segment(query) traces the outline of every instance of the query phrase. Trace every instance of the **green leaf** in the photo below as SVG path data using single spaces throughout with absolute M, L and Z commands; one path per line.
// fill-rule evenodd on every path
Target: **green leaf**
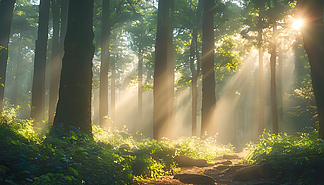
M 85 148 L 81 147 L 77 148 L 81 151 L 86 150 Z
M 69 172 L 70 170 L 73 174 L 74 172 L 74 175 L 78 176 L 78 171 L 71 167 L 69 167 Z
M 38 148 L 36 146 L 32 146 L 32 148 L 34 151 L 38 151 Z
M 50 180 L 49 176 L 45 175 L 41 175 L 40 177 L 46 181 L 50 181 Z
M 69 181 L 72 181 L 72 178 L 69 176 L 66 176 L 62 177 Z

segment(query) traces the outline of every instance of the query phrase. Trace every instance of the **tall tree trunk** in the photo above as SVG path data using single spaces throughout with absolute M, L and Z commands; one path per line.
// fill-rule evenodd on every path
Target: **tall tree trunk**
M 202 55 L 203 53 L 202 60 L 202 75 L 203 73 L 202 82 L 202 90 L 203 94 L 202 105 L 202 110 L 201 133 L 201 137 L 208 131 L 208 135 L 214 135 L 217 131 L 208 129 L 208 125 L 216 123 L 211 123 L 211 117 L 213 108 L 216 106 L 215 88 L 214 59 L 214 12 L 213 8 L 215 4 L 214 0 L 205 0 L 204 4 L 203 23 L 203 32 Z
M 13 78 L 14 82 L 13 84 L 14 86 L 11 103 L 14 105 L 17 105 L 18 93 L 18 77 L 20 74 L 21 57 L 22 47 L 21 48 L 21 43 L 22 39 L 20 34 L 19 37 L 19 42 L 17 57 L 17 63 L 15 71 L 16 73 L 14 79 Z
M 115 59 L 114 59 L 111 64 L 112 65 L 111 68 L 111 120 L 115 123 L 116 123 L 116 118 L 115 116 L 116 108 L 115 104 L 116 106 L 116 92 L 115 94 L 116 90 L 115 83 L 116 76 Z M 117 124 L 113 124 L 115 125 Z
M 51 67 L 50 82 L 49 101 L 48 122 L 48 123 L 52 123 L 54 119 L 54 114 L 57 101 L 60 74 L 61 66 L 61 61 L 59 37 L 59 8 L 58 1 L 56 0 L 51 0 L 53 19 L 53 31 L 52 46 Z
M 103 0 L 102 11 L 102 33 L 101 38 L 102 36 L 101 43 L 101 56 L 100 77 L 100 87 L 99 96 L 99 120 L 101 128 L 106 128 L 109 126 L 108 117 L 108 82 L 109 60 L 109 56 L 110 34 L 110 27 L 109 23 L 110 19 L 110 14 L 109 10 L 110 4 L 110 0 Z
M 263 17 L 263 9 L 264 7 L 260 5 L 259 7 L 258 34 L 258 44 L 259 50 L 258 48 L 259 60 L 259 64 L 258 83 L 258 101 L 259 99 L 258 106 L 258 134 L 256 138 L 256 140 L 257 142 L 259 138 L 258 137 L 263 134 L 264 128 L 264 109 L 265 105 L 264 88 L 263 66 L 263 53 L 262 48 L 263 42 L 262 35 L 263 25 L 262 21 Z
M 69 0 L 60 0 L 61 4 L 61 24 L 60 41 L 60 60 L 59 65 L 60 63 L 60 70 L 62 66 L 62 60 L 64 52 L 64 41 L 67 29 L 68 13 L 68 8 Z
M 35 56 L 34 63 L 34 73 L 33 78 L 32 95 L 31 108 L 32 106 L 31 114 L 31 118 L 33 118 L 36 123 L 40 123 L 44 119 L 45 103 L 45 81 L 46 59 L 47 48 L 48 30 L 49 14 L 50 4 L 50 0 L 40 0 L 39 11 L 39 17 L 38 36 L 36 42 Z
M 199 53 L 198 49 L 197 32 L 199 26 L 200 28 L 199 20 L 201 16 L 201 12 L 202 6 L 201 0 L 199 0 L 198 4 L 196 22 L 195 20 L 195 25 L 193 31 L 193 36 L 190 48 L 190 67 L 192 75 L 192 136 L 196 136 L 197 134 L 197 102 L 198 96 L 197 83 L 197 79 L 199 75 L 200 71 L 199 60 Z M 194 62 L 194 58 L 196 55 L 197 65 L 197 70 L 195 69 Z
M 142 81 L 142 77 L 143 71 L 142 73 L 143 59 L 143 53 L 142 47 L 139 47 L 138 56 L 138 130 L 142 130 L 141 129 L 143 125 L 142 120 L 142 85 L 143 87 Z
M 99 121 L 99 88 L 95 88 L 97 89 L 93 89 L 93 113 L 92 122 L 96 125 L 98 125 Z
M 3 102 L 4 96 L 4 92 L 6 75 L 6 71 L 8 55 L 8 46 L 10 34 L 13 12 L 14 5 L 16 1 L 17 0 L 2 0 L 0 6 L 0 115 L 2 112 Z
M 303 32 L 304 47 L 308 55 L 309 60 L 311 67 L 311 75 L 313 88 L 316 100 L 319 122 L 319 138 L 324 139 L 324 86 L 323 87 L 324 81 L 324 61 L 324 32 L 323 13 L 324 1 L 320 0 L 298 0 L 299 17 L 303 19 L 304 24 L 301 28 L 302 34 Z
M 153 89 L 154 97 L 154 102 L 153 125 L 153 138 L 157 140 L 161 140 L 165 135 L 167 131 L 168 111 L 168 87 L 167 78 L 168 80 L 167 71 L 167 58 L 169 31 L 168 26 L 169 12 L 169 8 L 170 0 L 162 0 L 158 2 L 157 32 L 156 36 L 155 55 L 154 83 Z
M 174 123 L 174 117 L 173 113 L 174 103 L 174 54 L 173 35 L 173 26 L 172 22 L 174 18 L 174 0 L 170 0 L 169 2 L 170 10 L 170 17 L 168 23 L 169 35 L 168 39 L 167 54 L 167 69 L 168 97 L 168 120 L 167 122 L 169 130 L 170 128 L 171 130 Z M 168 136 L 172 137 L 171 135 Z
M 282 53 L 282 49 L 279 45 L 278 50 L 279 48 L 278 55 L 279 70 L 278 73 L 278 95 L 279 99 L 278 116 L 279 119 L 278 119 L 280 127 L 279 131 L 284 132 L 285 130 L 284 126 L 283 113 L 283 64 Z
M 195 54 L 194 37 L 191 42 L 190 49 L 190 67 L 192 74 L 192 136 L 196 136 L 197 133 L 196 132 L 197 107 L 197 96 L 198 98 L 197 89 L 197 75 L 196 70 L 194 64 L 194 57 L 196 53 Z
M 278 112 L 277 99 L 276 80 L 276 63 L 277 43 L 277 27 L 276 18 L 273 18 L 273 31 L 272 44 L 272 48 L 270 60 L 271 74 L 271 97 L 271 101 L 272 119 L 272 123 L 273 129 L 272 127 L 273 134 L 277 134 L 279 133 L 278 124 Z M 274 0 L 274 9 L 276 8 L 277 0 Z
M 63 123 L 64 128 L 68 131 L 70 126 L 79 127 L 82 132 L 91 134 L 92 130 L 91 123 L 91 99 L 92 77 L 92 61 L 94 53 L 94 49 L 93 40 L 94 36 L 93 29 L 93 4 L 94 0 L 86 0 L 82 1 L 76 0 L 69 0 L 68 22 L 67 31 L 64 44 L 64 49 L 65 53 L 62 62 L 62 68 L 59 93 L 59 98 L 57 106 L 56 113 L 54 120 L 54 125 Z

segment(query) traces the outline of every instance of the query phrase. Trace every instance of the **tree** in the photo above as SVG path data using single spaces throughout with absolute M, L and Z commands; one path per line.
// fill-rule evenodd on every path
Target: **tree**
M 169 8 L 170 0 L 160 0 L 158 3 L 157 31 L 156 37 L 155 54 L 154 82 L 153 91 L 154 95 L 153 130 L 153 138 L 157 140 L 161 140 L 166 133 L 168 128 L 167 126 L 169 117 L 168 114 L 168 92 L 167 59 L 168 48 L 169 28 L 168 29 L 169 23 Z
M 108 126 L 108 75 L 110 59 L 110 55 L 108 48 L 111 44 L 110 37 L 111 31 L 115 29 L 118 23 L 124 24 L 124 23 L 132 18 L 132 13 L 133 11 L 129 8 L 133 6 L 127 6 L 127 4 L 124 0 L 116 1 L 109 2 L 113 4 L 108 7 L 108 0 L 104 0 L 102 5 L 103 9 L 102 11 L 102 15 L 106 21 L 101 21 L 102 27 L 102 34 L 105 34 L 106 40 L 103 40 L 101 37 L 99 42 L 105 41 L 104 45 L 107 45 L 100 49 L 106 50 L 104 55 L 106 61 L 102 61 L 100 69 L 100 82 L 99 103 L 99 118 L 101 126 L 105 125 Z M 111 113 L 112 117 L 114 117 L 114 107 L 110 107 L 112 108 Z M 111 98 L 114 99 L 114 95 L 115 89 L 112 89 L 112 94 Z M 112 82 L 114 82 L 114 76 L 111 77 Z M 111 105 L 114 106 L 114 100 Z M 113 62 L 110 66 L 113 67 Z M 103 59 L 102 55 L 100 59 Z
M 101 56 L 100 77 L 100 89 L 99 94 L 100 98 L 99 103 L 99 118 L 100 126 L 103 128 L 108 127 L 108 80 L 109 62 L 110 52 L 109 54 L 110 36 L 110 13 L 109 8 L 110 10 L 110 0 L 103 0 L 102 3 L 102 22 L 101 43 Z
M 14 9 L 11 28 L 10 33 L 9 57 L 7 66 L 6 83 L 5 92 L 5 96 L 8 100 L 8 103 L 12 104 L 16 106 L 19 105 L 18 114 L 20 119 L 26 119 L 30 118 L 30 105 L 32 85 L 32 76 L 34 65 L 35 41 L 37 37 L 37 29 L 39 9 L 39 5 L 34 5 L 27 1 L 22 1 L 20 0 L 16 2 Z
M 174 54 L 173 35 L 174 26 L 173 25 L 174 15 L 175 9 L 174 4 L 174 0 L 170 0 L 169 4 L 170 12 L 170 16 L 168 22 L 168 26 L 169 34 L 167 46 L 167 74 L 168 92 L 168 125 L 170 126 L 174 124 L 173 108 L 174 106 L 174 61 L 175 63 Z M 167 129 L 171 129 L 173 128 L 169 128 Z
M 202 89 L 203 93 L 202 108 L 201 136 L 203 136 L 207 130 L 209 134 L 215 134 L 216 132 L 208 130 L 208 125 L 209 126 L 213 108 L 216 106 L 215 88 L 214 65 L 214 10 L 215 2 L 212 0 L 205 0 L 204 4 L 203 23 L 203 34 L 202 57 Z
M 198 134 L 196 133 L 197 127 L 197 103 L 198 95 L 197 84 L 197 80 L 200 74 L 200 58 L 198 48 L 198 30 L 200 27 L 199 20 L 201 16 L 202 6 L 202 1 L 200 0 L 198 2 L 198 4 L 196 16 L 194 27 L 192 33 L 192 38 L 190 46 L 190 68 L 192 75 L 192 136 L 196 136 Z M 197 67 L 195 67 L 194 62 L 195 58 L 196 59 Z
M 66 32 L 67 22 L 67 20 L 68 0 L 51 0 L 52 4 L 53 24 L 53 39 L 52 50 L 51 67 L 50 82 L 49 99 L 48 122 L 49 123 L 53 123 L 58 96 L 59 84 L 62 64 L 62 60 L 64 48 L 64 40 Z M 61 4 L 61 8 L 59 8 L 59 3 Z M 60 9 L 61 11 L 61 16 L 60 15 Z M 60 27 L 59 25 L 61 25 L 61 29 Z
M 264 108 L 265 104 L 264 93 L 264 86 L 263 63 L 263 53 L 262 49 L 263 41 L 262 35 L 263 31 L 263 15 L 264 3 L 261 1 L 259 1 L 258 8 L 259 12 L 258 19 L 258 46 L 259 64 L 258 83 L 258 129 L 257 136 L 259 136 L 263 134 L 264 128 Z
M 324 56 L 324 30 L 323 13 L 324 1 L 320 0 L 297 0 L 298 12 L 297 18 L 301 18 L 305 24 L 301 27 L 302 35 L 303 33 L 304 47 L 308 54 L 309 62 L 311 66 L 311 76 L 313 88 L 315 96 L 318 114 L 319 122 L 319 138 L 324 139 L 324 85 L 324 74 L 323 72 L 324 68 L 324 64 L 323 60 Z
M 277 48 L 277 15 L 276 17 L 274 11 L 272 16 L 271 16 L 273 28 L 273 33 L 271 45 L 272 47 L 270 50 L 271 55 L 270 59 L 271 77 L 271 87 L 270 91 L 271 100 L 272 120 L 272 130 L 273 134 L 278 134 L 279 132 L 278 119 L 278 112 L 277 97 L 276 78 L 276 68 Z M 273 3 L 273 10 L 275 10 L 277 6 L 277 0 L 274 0 Z
M 246 4 L 246 10 L 250 13 L 246 16 L 245 25 L 246 23 L 249 27 L 248 31 L 242 31 L 241 33 L 244 38 L 251 40 L 255 40 L 256 46 L 258 50 L 259 67 L 258 72 L 258 92 L 257 96 L 258 106 L 258 120 L 256 140 L 258 140 L 260 135 L 263 133 L 265 125 L 264 111 L 265 109 L 265 94 L 264 87 L 265 89 L 264 74 L 264 68 L 263 53 L 265 40 L 263 37 L 263 30 L 269 26 L 267 26 L 266 11 L 268 8 L 269 0 L 245 0 Z M 257 37 L 249 36 L 246 32 L 251 31 L 257 32 Z M 256 22 L 253 20 L 257 20 Z
M 48 119 L 48 123 L 52 123 L 54 118 L 55 106 L 57 102 L 57 97 L 59 85 L 59 81 L 61 64 L 60 46 L 59 39 L 59 5 L 57 0 L 51 0 L 51 5 L 53 17 L 53 32 L 52 45 L 51 66 L 50 81 L 49 102 Z
M 14 0 L 2 0 L 0 3 L 0 115 L 2 112 L 3 103 L 4 95 L 4 91 L 6 72 L 7 63 L 8 55 L 8 46 L 10 34 L 14 5 L 16 1 Z
M 39 17 L 38 36 L 36 42 L 34 65 L 33 85 L 32 88 L 32 100 L 31 104 L 32 108 L 31 113 L 31 118 L 37 123 L 41 122 L 44 118 L 45 104 L 45 81 L 46 59 L 47 46 L 48 32 L 49 13 L 50 5 L 50 0 L 41 0 L 39 7 Z
M 132 42 L 131 43 L 131 47 L 133 51 L 137 52 L 138 66 L 138 122 L 137 129 L 142 130 L 144 125 L 142 124 L 143 120 L 143 102 L 142 104 L 143 96 L 142 98 L 143 90 L 143 67 L 145 63 L 147 57 L 152 53 L 152 49 L 154 46 L 154 39 L 156 30 L 156 26 L 152 20 L 152 11 L 155 11 L 152 4 L 146 3 L 138 4 L 138 9 L 136 14 L 141 16 L 136 16 L 137 20 L 133 21 L 126 26 L 125 30 L 130 34 Z
M 142 93 L 143 93 L 142 89 L 143 85 L 142 81 L 143 77 L 142 78 L 143 72 L 143 51 L 142 47 L 139 47 L 138 52 L 138 128 L 140 128 L 142 124 L 142 112 L 143 114 L 142 107 Z
M 74 0 L 70 0 L 69 3 L 67 32 L 64 43 L 64 49 L 65 53 L 62 62 L 62 67 L 58 102 L 56 110 L 56 114 L 54 120 L 54 126 L 63 123 L 64 129 L 69 130 L 71 126 L 79 127 L 82 132 L 91 134 L 92 130 L 91 123 L 91 99 L 92 77 L 92 61 L 94 53 L 94 49 L 93 40 L 94 36 L 93 29 L 93 4 L 94 0 L 86 0 L 82 1 Z

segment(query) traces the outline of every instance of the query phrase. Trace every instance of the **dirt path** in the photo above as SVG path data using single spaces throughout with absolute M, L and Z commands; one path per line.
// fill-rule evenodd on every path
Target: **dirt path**
M 206 167 L 195 167 L 197 166 L 189 167 L 181 167 L 181 170 L 179 174 L 195 174 L 206 175 L 210 176 L 214 178 L 216 182 L 215 181 L 214 185 L 244 185 L 269 184 L 273 185 L 278 183 L 271 182 L 267 180 L 263 179 L 261 179 L 256 181 L 240 182 L 232 182 L 232 180 L 234 172 L 230 171 L 228 167 L 231 166 L 235 166 L 239 167 L 242 160 L 247 154 L 247 152 L 240 152 L 242 153 L 238 153 L 231 155 L 234 156 L 239 156 L 237 157 L 232 157 L 232 159 L 229 155 L 228 158 L 222 156 L 216 157 L 215 161 L 215 165 Z M 182 185 L 187 184 L 189 183 L 184 183 L 179 181 L 178 179 L 174 179 L 174 176 L 163 176 L 158 179 L 159 180 L 154 180 L 148 179 L 147 181 L 139 183 L 139 185 Z

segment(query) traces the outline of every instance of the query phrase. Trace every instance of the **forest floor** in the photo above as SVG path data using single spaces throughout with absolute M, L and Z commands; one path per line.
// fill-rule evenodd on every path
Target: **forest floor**
M 247 152 L 243 152 L 239 153 L 234 153 L 233 156 L 239 156 L 238 158 L 230 159 L 224 159 L 220 156 L 216 157 L 214 163 L 215 161 L 215 165 L 210 166 L 206 167 L 199 167 L 195 166 L 191 167 L 180 167 L 181 169 L 178 174 L 195 174 L 206 175 L 210 176 L 214 178 L 216 182 L 215 181 L 214 185 L 255 185 L 268 184 L 275 185 L 280 183 L 272 182 L 267 179 L 261 179 L 243 182 L 236 181 L 232 181 L 233 176 L 234 172 L 228 172 L 228 167 L 227 169 L 225 164 L 224 166 L 222 163 L 230 161 L 232 162 L 231 166 L 240 165 L 240 164 L 242 160 L 247 154 Z M 174 179 L 174 176 L 162 176 L 158 178 L 160 179 L 155 180 L 151 179 L 148 179 L 139 183 L 136 183 L 136 185 L 186 185 L 191 184 L 182 182 L 177 179 Z

